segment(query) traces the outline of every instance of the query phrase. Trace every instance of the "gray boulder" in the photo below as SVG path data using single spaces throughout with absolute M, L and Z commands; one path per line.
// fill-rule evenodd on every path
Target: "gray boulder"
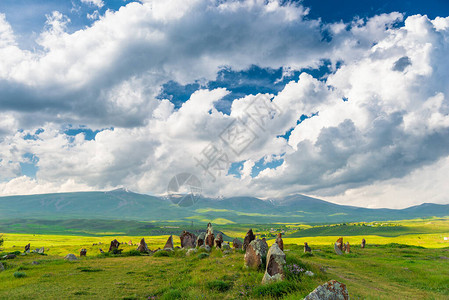
M 280 281 L 284 279 L 284 266 L 286 263 L 286 256 L 284 252 L 280 248 L 278 243 L 274 243 L 270 248 L 267 255 L 267 264 L 265 273 L 262 282 L 264 284 L 276 281 Z
M 203 249 L 204 249 L 208 252 L 212 251 L 211 250 L 211 247 L 208 245 L 203 245 L 198 248 Z
M 335 280 L 331 280 L 319 286 L 307 296 L 303 300 L 349 300 L 349 295 L 345 284 L 339 282 Z
M 63 258 L 68 261 L 73 261 L 77 260 L 77 257 L 73 254 L 68 254 Z
M 222 245 L 222 250 L 231 250 L 231 248 L 229 244 L 229 243 L 224 242 Z

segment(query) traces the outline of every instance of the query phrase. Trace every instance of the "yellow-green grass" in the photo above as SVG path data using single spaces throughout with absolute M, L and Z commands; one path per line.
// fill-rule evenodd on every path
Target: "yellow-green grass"
M 394 237 L 386 237 L 374 235 L 356 236 L 324 236 L 312 237 L 290 238 L 283 238 L 284 244 L 294 244 L 303 245 L 305 241 L 311 246 L 332 245 L 339 237 L 343 237 L 345 242 L 348 241 L 351 245 L 360 244 L 362 239 L 364 238 L 368 244 L 377 244 L 381 245 L 393 243 L 409 245 L 420 246 L 427 248 L 440 248 L 449 247 L 449 241 L 444 239 L 444 237 L 449 237 L 449 232 L 444 234 L 413 234 Z M 274 240 L 269 240 L 269 244 L 274 242 Z
M 346 284 L 352 299 L 448 299 L 449 293 L 449 249 L 434 249 L 406 248 L 395 246 L 376 246 L 368 245 L 366 249 L 362 249 L 358 246 L 353 246 L 351 254 L 337 256 L 330 245 L 324 245 L 311 256 L 303 254 L 302 246 L 286 245 L 285 250 L 288 264 L 297 263 L 316 274 L 312 277 L 302 275 L 299 279 L 289 278 L 285 280 L 286 286 L 272 285 L 265 287 L 261 285 L 264 270 L 251 270 L 243 267 L 243 253 L 235 252 L 225 255 L 219 250 L 213 250 L 209 258 L 199 259 L 198 254 L 186 257 L 183 251 L 177 250 L 168 257 L 144 256 L 116 257 L 86 257 L 74 262 L 68 262 L 59 257 L 51 255 L 45 256 L 31 254 L 6 261 L 6 271 L 0 272 L 0 299 L 148 299 L 153 296 L 159 299 L 279 299 L 260 292 L 286 291 L 283 299 L 301 299 L 318 285 L 331 279 L 335 279 Z M 27 275 L 23 278 L 14 278 L 14 272 L 22 272 Z M 216 289 L 217 284 L 225 284 L 225 290 Z M 37 265 L 30 264 L 37 260 Z
M 46 254 L 64 256 L 69 253 L 78 254 L 81 248 L 87 249 L 87 256 L 96 255 L 100 253 L 99 249 L 107 251 L 112 240 L 116 239 L 120 242 L 126 243 L 120 247 L 126 251 L 136 249 L 138 244 L 143 237 L 150 248 L 154 250 L 159 248 L 163 248 L 169 236 L 148 236 L 144 237 L 130 236 L 106 236 L 98 237 L 76 236 L 48 235 L 16 234 L 4 234 L 3 237 L 5 241 L 3 247 L 5 252 L 19 251 L 23 251 L 26 244 L 30 243 L 32 250 L 43 247 L 46 249 Z M 173 236 L 174 246 L 179 246 L 180 242 L 179 237 Z M 128 245 L 128 241 L 132 241 L 133 245 Z

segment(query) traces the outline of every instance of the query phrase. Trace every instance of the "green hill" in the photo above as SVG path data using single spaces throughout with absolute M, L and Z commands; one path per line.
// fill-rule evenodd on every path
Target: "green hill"
M 216 220 L 223 224 L 230 223 L 259 224 L 280 222 L 285 223 L 330 223 L 368 221 L 399 220 L 437 216 L 435 217 L 449 216 L 449 205 L 425 204 L 404 209 L 372 209 L 350 206 L 339 205 L 302 195 L 294 195 L 280 199 L 263 200 L 253 197 L 236 197 L 220 199 L 201 198 L 195 205 L 188 207 L 182 207 L 172 204 L 169 200 L 159 197 L 134 193 L 123 189 L 106 192 L 84 192 L 18 196 L 0 197 L 0 220 L 13 219 L 34 219 L 57 220 L 80 219 L 106 219 L 149 221 L 193 221 L 203 223 Z

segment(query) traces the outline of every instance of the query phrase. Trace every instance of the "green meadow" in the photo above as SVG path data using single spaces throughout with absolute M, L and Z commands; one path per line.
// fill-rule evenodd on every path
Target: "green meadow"
M 261 285 L 264 270 L 252 270 L 244 267 L 243 252 L 237 251 L 226 253 L 214 248 L 209 255 L 200 251 L 189 257 L 183 249 L 177 249 L 172 253 L 167 252 L 141 255 L 135 251 L 136 247 L 124 244 L 119 247 L 123 249 L 122 255 L 100 254 L 99 248 L 108 251 L 110 240 L 117 238 L 120 242 L 137 244 L 143 236 L 151 250 L 163 247 L 169 235 L 125 235 L 118 232 L 112 234 L 101 229 L 82 235 L 15 233 L 3 233 L 2 254 L 23 252 L 24 245 L 31 243 L 31 250 L 42 247 L 46 249 L 44 255 L 34 253 L 9 260 L 1 260 L 7 270 L 0 272 L 0 299 L 219 299 L 301 299 L 319 285 L 333 278 L 347 285 L 351 299 L 449 299 L 449 241 L 443 238 L 449 236 L 449 218 L 429 218 L 403 221 L 338 224 L 271 224 L 251 225 L 258 237 L 266 237 L 270 246 L 277 232 L 284 232 L 283 238 L 288 265 L 296 265 L 313 272 L 315 276 L 308 276 L 303 273 L 295 274 L 287 272 L 285 281 L 273 284 Z M 242 238 L 250 227 L 237 224 L 214 224 L 214 230 L 223 232 L 228 237 Z M 334 253 L 333 244 L 340 235 L 351 244 L 351 253 L 339 256 Z M 66 261 L 62 258 L 69 253 L 78 255 L 81 248 L 87 248 L 87 257 L 71 262 Z M 158 224 L 150 228 L 155 232 L 164 233 L 167 226 L 176 231 L 179 224 Z M 312 255 L 303 253 L 303 242 L 308 242 L 313 251 Z M 361 238 L 366 238 L 367 244 L 365 250 L 360 247 Z M 179 238 L 174 236 L 175 246 L 179 246 Z

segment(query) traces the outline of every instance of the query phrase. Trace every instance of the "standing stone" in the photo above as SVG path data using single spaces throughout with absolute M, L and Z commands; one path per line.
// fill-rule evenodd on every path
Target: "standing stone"
M 201 247 L 205 242 L 206 234 L 205 232 L 201 232 L 197 238 L 196 243 L 197 247 Z
M 305 242 L 304 245 L 304 253 L 311 253 L 312 251 L 307 242 Z
M 189 232 L 185 231 L 184 230 L 180 237 L 181 243 L 181 247 L 184 248 L 195 248 L 196 238 L 197 237 L 193 234 Z
M 334 251 L 335 251 L 337 255 L 342 255 L 343 253 L 343 238 L 339 238 L 334 245 Z
M 340 248 L 337 244 L 336 242 L 334 245 L 334 250 L 337 255 L 342 255 L 343 253 L 340 249 Z
M 239 239 L 235 238 L 232 243 L 233 243 L 233 245 L 234 249 L 238 250 L 242 249 L 243 245 L 241 241 Z
M 28 243 L 25 247 L 25 251 L 23 252 L 27 253 L 30 253 L 30 243 Z
M 350 245 L 348 241 L 345 245 L 345 249 L 344 247 L 345 251 L 345 253 L 348 254 L 350 253 Z
M 112 240 L 109 248 L 109 251 L 107 252 L 112 252 L 117 251 L 120 245 L 120 244 L 115 238 L 113 241 Z
M 366 242 L 366 241 L 364 238 L 362 239 L 361 248 L 365 248 Z
M 284 266 L 286 263 L 286 254 L 282 251 L 277 243 L 274 243 L 270 248 L 267 255 L 267 263 L 266 270 L 264 276 L 262 280 L 262 284 L 264 284 L 275 281 L 280 281 L 284 279 Z
M 212 223 L 208 223 L 207 231 L 205 240 L 205 244 L 208 245 L 211 249 L 214 245 L 215 237 L 214 238 L 213 228 L 211 224 Z
M 335 280 L 331 280 L 319 286 L 307 296 L 303 300 L 349 300 L 349 295 L 345 284 L 339 282 Z
M 343 244 L 343 239 L 341 236 L 336 242 L 337 245 L 341 251 L 343 251 L 343 247 L 344 243 Z
M 80 258 L 82 256 L 86 256 L 87 252 L 87 249 L 84 248 L 80 250 Z
M 215 239 L 215 243 L 216 247 L 221 249 L 223 241 L 223 237 L 221 233 L 218 233 L 216 238 Z
M 246 268 L 247 267 L 257 269 L 262 266 L 262 262 L 264 258 L 266 258 L 268 247 L 262 240 L 256 239 L 258 240 L 254 240 L 247 246 L 246 251 L 244 258 Z
M 145 252 L 149 252 L 148 246 L 147 245 L 144 239 L 145 238 L 142 238 L 137 249 L 137 251 L 141 252 L 141 253 Z
M 207 234 L 214 234 L 213 228 L 211 223 L 209 222 L 207 226 Z
M 284 248 L 282 237 L 282 234 L 280 233 L 278 233 L 278 237 L 277 237 L 275 242 L 278 244 L 279 247 L 283 252 Z
M 131 239 L 128 243 L 128 245 L 132 246 L 133 244 L 132 245 L 132 241 Z
M 164 247 L 164 250 L 174 250 L 173 239 L 172 234 L 168 239 Z
M 77 260 L 77 257 L 73 254 L 67 254 L 64 258 L 65 260 L 72 261 Z
M 99 249 L 100 253 L 103 254 L 104 254 L 104 252 L 100 247 Z
M 40 254 L 44 254 L 45 250 L 45 248 L 43 247 L 39 249 L 38 249 L 37 253 Z
M 263 258 L 265 259 L 269 248 L 265 238 L 264 237 L 261 241 L 261 252 L 264 253 Z
M 244 239 L 243 245 L 243 249 L 245 252 L 247 248 L 252 241 L 255 240 L 255 234 L 254 236 L 253 232 L 251 228 L 247 233 Z

